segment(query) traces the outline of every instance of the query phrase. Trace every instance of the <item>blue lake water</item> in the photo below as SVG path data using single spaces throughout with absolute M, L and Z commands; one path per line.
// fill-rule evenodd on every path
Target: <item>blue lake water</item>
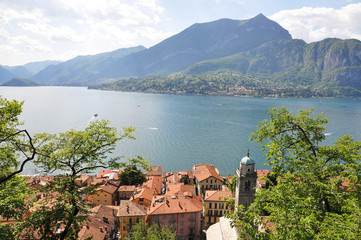
M 128 140 L 119 144 L 115 154 L 129 158 L 139 155 L 146 157 L 152 165 L 164 167 L 164 171 L 191 170 L 193 165 L 204 163 L 216 165 L 222 175 L 233 174 L 242 158 L 249 148 L 251 157 L 256 161 L 256 168 L 261 169 L 270 168 L 264 166 L 264 155 L 261 151 L 259 145 L 249 141 L 250 133 L 256 130 L 257 123 L 267 118 L 268 108 L 284 106 L 291 110 L 315 108 L 316 115 L 324 111 L 329 120 L 326 143 L 330 144 L 334 142 L 343 134 L 351 133 L 356 140 L 361 140 L 361 99 L 274 99 L 206 96 L 169 95 L 90 90 L 78 87 L 0 87 L 0 95 L 9 99 L 24 100 L 23 112 L 20 118 L 26 122 L 24 127 L 32 133 L 48 132 L 52 133 L 65 131 L 71 129 L 83 129 L 93 117 L 96 112 L 101 119 L 108 119 L 120 130 L 124 127 L 132 126 L 136 128 L 135 134 L 136 140 Z M 34 172 L 34 166 L 29 165 L 24 173 L 30 174 Z

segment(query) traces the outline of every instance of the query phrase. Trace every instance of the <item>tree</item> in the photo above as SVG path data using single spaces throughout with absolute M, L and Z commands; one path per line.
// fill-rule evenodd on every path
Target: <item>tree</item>
M 148 168 L 149 164 L 140 156 L 136 157 L 138 158 L 130 159 L 129 158 L 128 163 L 124 170 L 120 175 L 119 173 L 119 179 L 120 185 L 140 185 L 147 181 L 147 179 L 145 175 L 137 168 L 137 164 L 138 166 L 140 162 L 144 168 Z
M 141 221 L 137 224 L 133 226 L 133 230 L 134 231 L 130 232 L 129 236 L 124 239 L 128 240 L 175 240 L 176 238 L 176 233 L 174 227 L 161 226 L 158 224 L 154 224 L 148 225 Z
M 26 187 L 25 178 L 18 175 L 23 171 L 25 166 L 29 161 L 33 160 L 36 154 L 36 150 L 33 144 L 32 139 L 27 130 L 19 128 L 22 124 L 18 118 L 22 111 L 22 107 L 23 103 L 15 100 L 10 101 L 4 98 L 0 97 L 0 217 L 3 219 L 13 221 L 20 221 L 26 212 L 26 208 L 24 201 L 29 197 L 31 190 Z M 0 239 L 11 239 L 13 236 L 13 224 L 7 225 L 0 225 Z
M 344 135 L 333 145 L 325 146 L 320 144 L 325 138 L 324 131 L 327 120 L 322 114 L 311 118 L 312 110 L 302 110 L 293 115 L 285 107 L 270 109 L 270 120 L 265 120 L 258 125 L 258 129 L 251 136 L 251 140 L 260 143 L 266 154 L 267 165 L 271 166 L 277 177 L 277 185 L 269 179 L 268 188 L 257 191 L 255 201 L 239 219 L 238 225 L 269 222 L 268 233 L 262 236 L 264 239 L 359 239 L 361 235 L 361 173 L 360 153 L 361 141 L 354 141 L 350 135 Z M 259 232 L 248 231 L 248 236 L 255 239 L 260 238 Z M 247 216 L 252 216 L 250 220 Z
M 0 184 L 5 182 L 17 174 L 22 172 L 26 163 L 34 159 L 36 152 L 36 150 L 33 144 L 32 139 L 30 135 L 27 130 L 18 128 L 22 125 L 18 118 L 22 111 L 22 107 L 23 103 L 15 100 L 10 101 L 0 96 L 0 165 L 1 169 L 0 176 Z M 24 157 L 21 161 L 21 154 Z
M 47 173 L 55 173 L 61 171 L 49 185 L 43 190 L 47 192 L 46 197 L 39 202 L 35 203 L 31 217 L 26 220 L 22 225 L 22 234 L 29 238 L 33 238 L 36 235 L 43 239 L 76 239 L 82 223 L 87 219 L 87 215 L 89 208 L 89 203 L 83 197 L 94 193 L 96 186 L 85 188 L 76 187 L 75 180 L 79 174 L 88 174 L 99 168 L 119 168 L 127 165 L 120 161 L 120 157 L 115 157 L 109 158 L 119 141 L 125 138 L 135 138 L 130 134 L 135 128 L 124 128 L 122 135 L 118 137 L 117 130 L 113 127 L 109 127 L 109 121 L 102 120 L 92 122 L 82 131 L 72 130 L 58 134 L 37 134 L 34 138 L 36 144 L 39 144 L 38 149 L 39 155 L 35 163 Z M 134 160 L 136 165 L 138 160 Z

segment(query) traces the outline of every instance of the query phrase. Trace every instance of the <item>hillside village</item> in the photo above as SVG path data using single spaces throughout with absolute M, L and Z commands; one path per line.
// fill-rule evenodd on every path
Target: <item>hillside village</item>
M 256 170 L 254 161 L 248 154 L 241 159 L 238 169 L 235 165 L 237 175 L 236 196 L 228 189 L 226 183 L 232 181 L 233 176 L 222 177 L 215 166 L 207 164 L 194 165 L 192 171 L 186 170 L 174 172 L 164 172 L 162 166 L 152 166 L 148 171 L 144 171 L 147 181 L 140 186 L 119 185 L 118 176 L 123 170 L 111 170 L 107 169 L 99 171 L 97 175 L 80 175 L 76 180 L 77 186 L 84 188 L 98 184 L 95 194 L 86 196 L 81 200 L 90 202 L 94 206 L 89 213 L 89 219 L 78 233 L 78 239 L 85 239 L 93 235 L 93 239 L 125 239 L 132 230 L 132 226 L 142 221 L 150 224 L 157 223 L 161 225 L 174 226 L 178 239 L 223 239 L 223 235 L 232 236 L 232 239 L 237 239 L 237 230 L 230 227 L 229 220 L 222 217 L 232 210 L 226 203 L 226 198 L 235 199 L 236 205 L 242 204 L 246 207 L 253 201 L 255 189 L 266 186 L 262 176 L 268 174 L 271 170 Z M 40 189 L 53 180 L 53 176 L 28 176 L 28 186 L 34 189 Z M 37 192 L 37 199 L 45 198 L 45 193 Z

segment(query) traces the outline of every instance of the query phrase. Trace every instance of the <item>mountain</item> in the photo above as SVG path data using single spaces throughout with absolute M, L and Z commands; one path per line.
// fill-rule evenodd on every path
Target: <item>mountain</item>
M 259 47 L 249 51 L 226 57 L 202 62 L 196 64 L 187 69 L 184 73 L 191 74 L 201 74 L 206 72 L 217 71 L 224 69 L 240 72 L 244 74 L 262 74 L 275 81 L 290 85 L 304 85 L 325 86 L 323 85 L 347 86 L 361 90 L 361 41 L 353 39 L 344 40 L 338 39 L 326 39 L 321 41 L 307 44 L 302 40 L 282 40 L 269 42 Z
M 24 67 L 22 66 L 2 66 L 6 69 L 14 75 L 14 76 L 22 78 L 30 78 L 33 74 Z
M 324 40 L 308 44 L 302 40 L 278 40 L 268 42 L 256 48 L 230 56 L 199 62 L 191 66 L 181 74 L 174 74 L 167 77 L 152 77 L 124 80 L 120 80 L 103 88 L 127 91 L 146 91 L 166 93 L 210 94 L 236 95 L 306 97 L 328 97 L 361 96 L 361 41 L 353 39 L 342 40 L 338 39 L 324 39 Z
M 44 60 L 46 61 L 42 61 L 32 62 L 28 63 L 22 66 L 23 67 L 33 75 L 39 72 L 47 67 L 51 65 L 56 65 L 60 63 L 61 63 L 61 61 L 51 60 Z
M 9 71 L 0 65 L 0 83 L 6 82 L 7 81 L 15 77 L 16 76 Z
M 2 84 L 2 86 L 39 86 L 41 85 L 33 80 L 27 79 L 16 78 L 14 78 Z
M 257 47 L 268 41 L 283 39 L 293 39 L 288 32 L 275 22 L 270 20 L 260 13 L 255 17 L 248 20 L 241 20 L 222 19 L 215 21 L 206 23 L 196 24 L 148 49 L 144 49 L 135 53 L 124 56 L 103 60 L 104 62 L 93 64 L 94 60 L 85 57 L 73 59 L 67 62 L 45 69 L 32 78 L 43 83 L 57 85 L 87 85 L 96 83 L 100 79 L 114 79 L 152 75 L 165 75 L 181 71 L 200 61 L 222 57 L 231 55 Z
M 41 83 L 51 85 L 80 85 L 85 86 L 91 83 L 95 83 L 100 80 L 107 78 L 108 74 L 102 74 L 103 71 L 116 61 L 123 58 L 128 55 L 146 49 L 142 46 L 138 46 L 136 47 L 119 49 L 111 52 L 103 53 L 95 55 L 79 56 L 70 60 L 56 65 L 52 65 L 46 68 L 35 75 L 31 78 Z

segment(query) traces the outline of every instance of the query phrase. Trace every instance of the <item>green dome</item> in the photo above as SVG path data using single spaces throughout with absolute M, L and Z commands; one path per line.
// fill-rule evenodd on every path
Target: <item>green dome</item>
M 253 159 L 251 157 L 247 156 L 246 156 L 242 158 L 241 163 L 241 164 L 250 165 L 255 163 Z

